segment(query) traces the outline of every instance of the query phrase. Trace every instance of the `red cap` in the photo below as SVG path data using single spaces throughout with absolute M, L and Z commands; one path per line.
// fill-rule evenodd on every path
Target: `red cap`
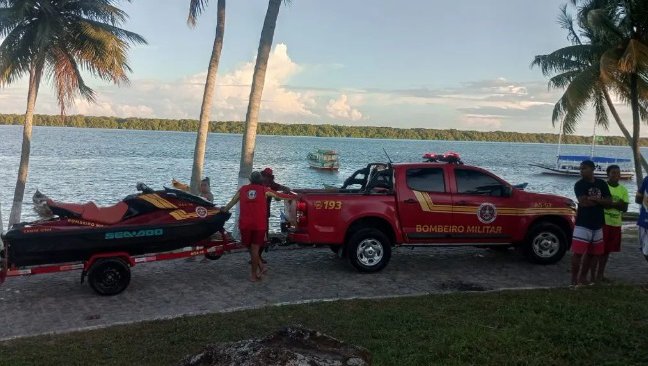
M 271 177 L 272 175 L 273 177 L 273 170 L 270 168 L 265 168 L 262 172 L 261 171 L 262 175 Z

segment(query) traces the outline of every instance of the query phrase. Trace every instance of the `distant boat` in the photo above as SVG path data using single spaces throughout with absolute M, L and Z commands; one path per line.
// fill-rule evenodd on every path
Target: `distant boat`
M 590 160 L 594 162 L 595 166 L 594 176 L 597 178 L 607 178 L 607 167 L 611 165 L 619 165 L 621 172 L 620 179 L 625 180 L 633 179 L 634 171 L 629 165 L 632 160 L 630 159 L 598 156 L 594 156 L 594 150 L 596 142 L 601 136 L 596 136 L 596 122 L 594 125 L 590 155 L 560 155 L 562 141 L 563 127 L 561 123 L 558 141 L 558 149 L 557 158 L 555 166 L 544 164 L 528 164 L 531 166 L 538 167 L 543 169 L 543 174 L 570 176 L 580 176 L 580 163 L 585 160 Z
M 311 152 L 309 152 L 307 156 L 307 160 L 311 168 L 319 169 L 324 170 L 339 170 L 339 158 L 337 152 L 333 150 L 318 149 Z
M 632 159 L 613 158 L 611 157 L 604 157 L 584 155 L 559 155 L 555 166 L 551 166 L 543 164 L 531 164 L 529 165 L 544 169 L 543 174 L 559 175 L 566 176 L 580 176 L 580 163 L 585 160 L 590 160 L 594 162 L 596 166 L 594 173 L 594 176 L 598 178 L 607 178 L 607 167 L 611 165 L 619 165 L 621 169 L 621 174 L 620 179 L 627 180 L 632 179 L 634 175 L 634 171 L 626 166 Z

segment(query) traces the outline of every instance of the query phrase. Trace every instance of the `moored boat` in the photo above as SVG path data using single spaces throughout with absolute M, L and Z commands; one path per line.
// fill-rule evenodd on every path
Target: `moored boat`
M 311 168 L 319 169 L 324 170 L 339 170 L 339 157 L 336 151 L 332 150 L 321 149 L 317 149 L 312 152 L 309 152 L 307 156 L 307 160 Z
M 529 164 L 532 166 L 538 167 L 543 169 L 542 174 L 569 176 L 580 176 L 580 163 L 585 160 L 592 160 L 595 164 L 595 169 L 594 174 L 596 178 L 607 178 L 607 168 L 611 165 L 618 165 L 621 169 L 620 179 L 627 180 L 632 179 L 634 175 L 634 171 L 628 165 L 631 161 L 631 159 L 607 157 L 582 155 L 559 155 L 555 166 L 543 164 Z

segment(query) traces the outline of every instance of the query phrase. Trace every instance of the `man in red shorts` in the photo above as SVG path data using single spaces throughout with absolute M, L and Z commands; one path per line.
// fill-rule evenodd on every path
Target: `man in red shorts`
M 241 233 L 241 244 L 249 246 L 251 258 L 251 273 L 250 280 L 254 282 L 260 280 L 262 275 L 266 272 L 266 268 L 260 260 L 259 253 L 265 242 L 265 238 L 268 227 L 266 216 L 267 208 L 267 203 L 266 198 L 271 197 L 287 200 L 294 199 L 296 196 L 278 193 L 263 185 L 263 180 L 260 172 L 253 172 L 250 177 L 250 184 L 242 186 L 228 204 L 224 207 L 220 209 L 225 212 L 229 211 L 237 202 L 240 202 L 239 228 Z
M 604 207 L 608 207 L 611 203 L 611 196 L 607 183 L 594 177 L 595 164 L 590 160 L 585 160 L 580 165 L 580 173 L 582 178 L 575 184 L 574 189 L 578 202 L 578 208 L 571 249 L 573 253 L 571 267 L 571 286 L 577 286 L 589 283 L 586 278 L 589 273 L 592 262 L 598 263 L 598 257 L 604 253 L 603 234 L 603 227 L 605 222 Z
M 628 211 L 629 197 L 628 192 L 626 187 L 619 183 L 620 175 L 620 167 L 617 165 L 610 165 L 607 169 L 608 182 L 607 183 L 611 195 L 612 203 L 605 208 L 605 224 L 603 228 L 604 246 L 604 254 L 600 256 L 598 266 L 592 266 L 591 276 L 591 280 L 595 282 L 604 282 L 609 281 L 604 276 L 605 269 L 610 253 L 620 251 L 622 234 L 622 213 Z

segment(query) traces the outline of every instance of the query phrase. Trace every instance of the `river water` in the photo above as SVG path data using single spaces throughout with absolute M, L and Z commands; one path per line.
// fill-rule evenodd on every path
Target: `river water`
M 141 181 L 156 189 L 169 184 L 172 178 L 187 182 L 191 173 L 195 133 L 175 132 L 36 127 L 33 134 L 32 150 L 25 201 L 29 203 L 36 188 L 56 200 L 75 202 L 95 201 L 98 205 L 110 205 L 127 195 L 135 192 L 135 184 Z M 254 169 L 273 168 L 277 181 L 293 188 L 321 188 L 323 184 L 340 184 L 355 170 L 371 162 L 386 162 L 383 147 L 394 162 L 418 162 L 424 152 L 443 152 L 451 150 L 460 153 L 465 163 L 486 168 L 513 184 L 528 182 L 527 190 L 564 195 L 573 198 L 573 185 L 577 178 L 542 175 L 538 168 L 530 167 L 531 163 L 554 164 L 557 146 L 548 144 L 469 142 L 270 136 L 258 136 Z M 242 135 L 224 134 L 209 134 L 204 173 L 210 177 L 217 205 L 224 205 L 236 191 Z M 20 155 L 22 127 L 18 126 L 0 126 L 0 205 L 5 231 L 13 195 Z M 336 149 L 340 155 L 340 172 L 326 172 L 309 169 L 305 157 L 314 148 Z M 631 158 L 629 147 L 596 147 L 596 155 Z M 591 147 L 580 145 L 562 145 L 562 153 L 588 155 Z M 23 220 L 31 220 L 36 218 L 29 205 L 24 205 Z M 634 181 L 623 182 L 632 198 L 636 190 Z M 280 204 L 273 204 L 272 222 L 277 223 Z M 638 211 L 638 205 L 630 204 L 630 211 Z

